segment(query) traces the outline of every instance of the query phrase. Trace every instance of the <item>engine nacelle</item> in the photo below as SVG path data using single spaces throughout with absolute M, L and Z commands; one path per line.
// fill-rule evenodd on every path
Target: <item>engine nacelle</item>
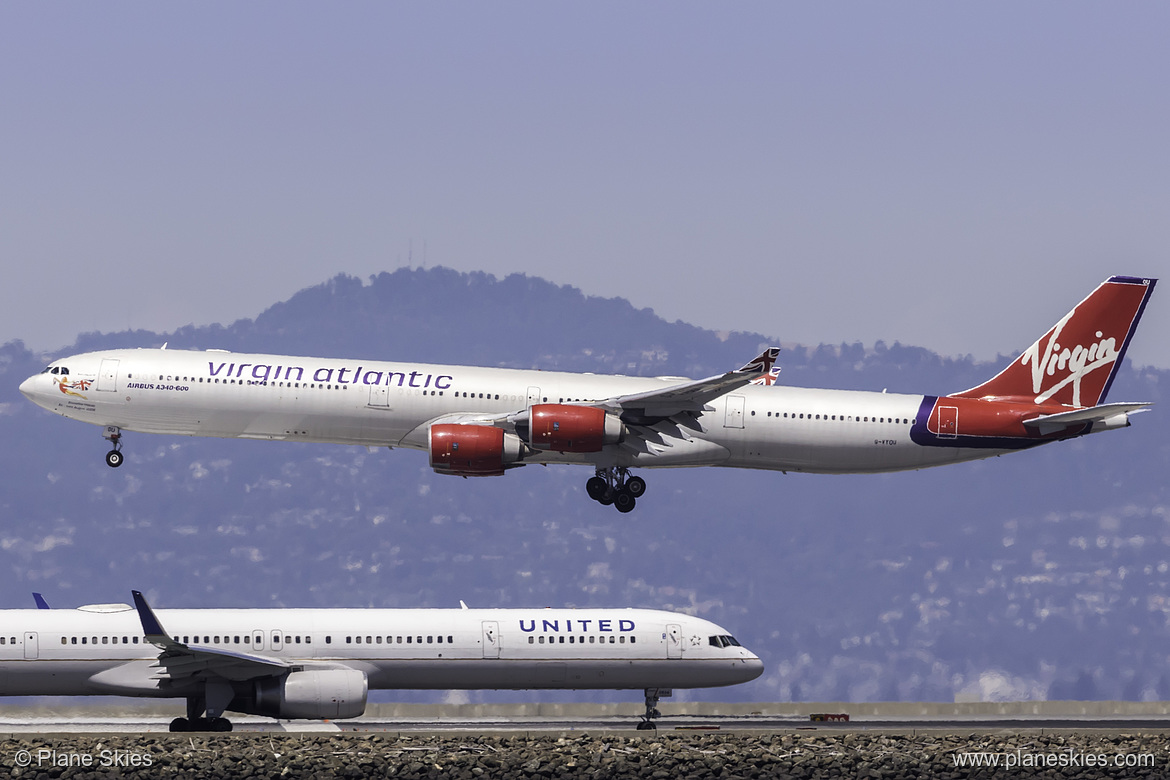
M 624 438 L 625 428 L 618 417 L 595 407 L 554 404 L 538 404 L 531 407 L 528 423 L 530 444 L 536 449 L 578 453 L 599 452 L 605 445 L 618 443 Z
M 435 424 L 429 430 L 431 459 L 429 464 L 438 473 L 462 476 L 501 476 L 508 465 L 517 463 L 524 455 L 525 445 L 516 435 L 506 433 L 503 429 L 487 425 L 449 424 Z
M 324 669 L 293 672 L 281 678 L 267 678 L 254 681 L 253 700 L 238 710 L 246 713 L 286 719 L 339 719 L 359 717 L 364 713 L 368 691 L 368 682 L 364 672 L 352 669 Z

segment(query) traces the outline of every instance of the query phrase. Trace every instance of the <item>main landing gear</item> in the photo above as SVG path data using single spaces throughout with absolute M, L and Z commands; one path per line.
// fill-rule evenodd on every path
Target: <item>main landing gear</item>
M 225 718 L 207 718 L 201 717 L 192 719 L 184 717 L 179 717 L 172 720 L 169 726 L 169 732 L 231 732 L 233 728 L 231 721 Z
M 124 462 L 124 457 L 121 452 L 121 441 L 122 435 L 119 428 L 115 426 L 107 426 L 103 433 L 103 437 L 111 442 L 112 448 L 105 456 L 105 460 L 108 466 L 115 468 L 119 467 Z
M 621 466 L 597 468 L 595 476 L 589 479 L 586 484 L 586 490 L 589 497 L 604 505 L 613 505 L 619 512 L 627 513 L 633 510 L 636 504 L 636 499 L 643 495 L 646 489 L 646 481 L 640 477 L 630 475 L 628 468 Z
M 637 730 L 643 730 L 658 729 L 654 721 L 662 715 L 657 708 L 660 697 L 672 697 L 672 689 L 658 688 L 647 688 L 644 690 L 646 710 L 641 720 L 637 726 Z
M 230 732 L 234 729 L 231 721 L 221 716 L 226 704 L 231 702 L 232 692 L 230 685 L 218 681 L 218 683 L 207 683 L 204 694 L 188 697 L 186 701 L 187 716 L 175 718 L 170 724 L 169 732 Z

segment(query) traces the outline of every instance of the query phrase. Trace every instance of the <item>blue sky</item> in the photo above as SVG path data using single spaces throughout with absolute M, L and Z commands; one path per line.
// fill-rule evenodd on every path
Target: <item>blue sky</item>
M 0 244 L 6 282 L 0 290 L 0 343 L 19 338 L 37 350 L 63 347 L 80 331 L 171 328 L 247 317 L 341 271 L 363 277 L 410 263 L 536 275 L 713 329 L 758 331 L 779 341 L 898 341 L 985 359 L 1022 349 L 1109 274 L 1166 276 L 1170 243 L 1170 8 L 1155 3 L 587 3 L 256 3 L 0 5 Z M 1170 290 L 1157 292 L 1129 355 L 1138 363 L 1170 368 Z

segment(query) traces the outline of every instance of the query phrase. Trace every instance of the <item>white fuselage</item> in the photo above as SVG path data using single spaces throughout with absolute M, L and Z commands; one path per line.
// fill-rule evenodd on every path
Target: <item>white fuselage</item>
M 727 631 L 706 620 L 676 613 L 639 609 L 182 609 L 157 611 L 157 616 L 174 640 L 194 648 L 272 658 L 305 669 L 351 669 L 364 673 L 370 689 L 619 689 L 724 686 L 758 678 L 763 668 L 759 658 L 744 647 L 710 638 L 729 636 Z M 128 605 L 98 605 L 76 609 L 0 610 L 0 695 L 81 695 L 104 694 L 150 697 L 189 696 L 192 688 L 167 684 L 158 664 L 160 649 L 146 641 L 138 612 Z
M 24 381 L 20 390 L 44 408 L 70 418 L 129 431 L 182 435 L 334 443 L 428 449 L 427 424 L 444 415 L 461 415 L 469 421 L 522 411 L 537 403 L 585 403 L 669 387 L 685 380 L 543 371 L 248 354 L 149 349 L 94 352 L 58 360 L 51 367 L 68 370 L 69 390 L 63 389 L 60 376 L 43 373 Z M 920 468 L 999 454 L 1004 449 L 922 446 L 911 439 L 911 427 L 925 425 L 924 396 L 748 384 L 711 400 L 684 437 L 665 437 L 660 445 L 651 440 L 639 450 L 612 443 L 593 453 L 538 451 L 524 458 L 524 463 L 566 463 L 634 467 L 718 466 L 831 473 L 881 472 Z

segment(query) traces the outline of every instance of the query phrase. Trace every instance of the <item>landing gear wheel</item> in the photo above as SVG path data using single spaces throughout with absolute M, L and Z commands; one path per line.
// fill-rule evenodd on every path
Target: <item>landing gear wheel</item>
M 586 491 L 589 496 L 603 505 L 615 505 L 620 512 L 627 513 L 635 508 L 637 498 L 641 497 L 646 492 L 646 481 L 640 477 L 631 476 L 627 467 L 623 466 L 597 467 L 595 476 L 586 481 Z
M 638 476 L 631 476 L 626 482 L 625 488 L 628 493 L 635 498 L 639 498 L 645 493 L 646 487 L 646 483 L 644 479 Z
M 652 721 L 640 721 L 637 726 L 637 730 L 648 730 L 652 729 L 656 731 L 658 726 Z
M 231 732 L 233 728 L 231 721 L 225 718 L 220 717 L 216 718 L 210 719 L 208 725 L 208 730 L 214 732 L 219 732 L 224 733 Z
M 120 451 L 115 449 L 108 452 L 105 457 L 105 462 L 112 468 L 116 468 L 123 464 L 124 458 Z
M 182 732 L 186 732 L 191 730 L 191 725 L 187 718 L 183 717 L 177 717 L 170 722 L 169 731 L 173 733 Z

